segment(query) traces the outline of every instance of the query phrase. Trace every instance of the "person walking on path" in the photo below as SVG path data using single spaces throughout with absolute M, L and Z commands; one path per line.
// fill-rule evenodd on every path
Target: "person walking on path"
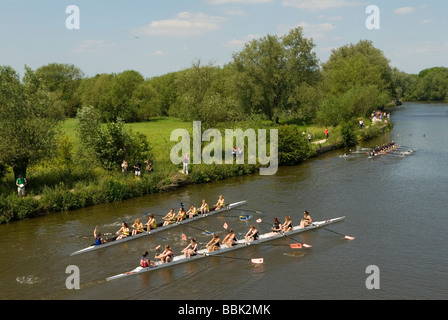
M 188 169 L 189 157 L 188 152 L 184 157 L 183 164 L 183 168 L 182 173 L 183 173 L 187 175 L 188 175 Z

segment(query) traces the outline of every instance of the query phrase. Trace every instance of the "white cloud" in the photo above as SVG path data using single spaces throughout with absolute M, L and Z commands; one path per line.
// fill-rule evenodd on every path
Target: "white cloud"
M 226 43 L 225 42 L 225 46 L 230 47 L 241 47 L 245 45 L 246 43 L 251 41 L 255 39 L 261 38 L 259 35 L 255 34 L 251 34 L 244 37 L 231 40 Z
M 134 32 L 149 35 L 181 36 L 191 36 L 200 35 L 204 33 L 222 29 L 222 25 L 227 19 L 223 17 L 216 16 L 212 16 L 201 13 L 185 12 L 181 12 L 172 19 L 161 20 L 157 21 L 152 21 L 149 25 L 134 29 Z
M 315 24 L 310 24 L 306 22 L 301 22 L 298 26 L 303 28 L 304 35 L 307 37 L 310 37 L 314 39 L 319 39 L 324 38 L 327 33 L 331 31 L 335 28 L 334 24 L 329 23 Z
M 102 40 L 98 40 L 90 39 L 89 40 L 85 40 L 83 41 L 75 48 L 72 51 L 76 53 L 100 53 L 104 51 L 106 49 L 108 49 L 120 46 L 120 44 L 118 43 L 111 42 Z
M 362 3 L 355 0 L 318 0 L 320 1 L 312 0 L 283 0 L 282 3 L 283 6 L 292 7 L 301 9 L 305 9 L 313 11 L 324 10 L 334 8 L 349 7 L 358 6 L 362 4 Z
M 223 9 L 223 13 L 227 15 L 234 16 L 245 16 L 247 15 L 245 11 L 244 11 L 239 7 L 235 7 L 237 8 L 233 8 Z
M 404 15 L 410 14 L 416 11 L 418 9 L 411 7 L 401 7 L 403 8 L 399 8 L 393 11 L 397 14 Z

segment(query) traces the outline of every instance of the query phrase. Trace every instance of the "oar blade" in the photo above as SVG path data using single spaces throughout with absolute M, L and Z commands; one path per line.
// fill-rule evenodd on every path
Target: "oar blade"
M 262 258 L 259 258 L 255 259 L 251 259 L 251 262 L 254 264 L 262 264 L 264 263 L 264 259 Z
M 307 244 L 303 244 L 303 247 L 306 248 L 312 248 L 312 245 Z
M 355 237 L 347 236 L 347 235 L 343 238 L 350 241 L 355 240 Z

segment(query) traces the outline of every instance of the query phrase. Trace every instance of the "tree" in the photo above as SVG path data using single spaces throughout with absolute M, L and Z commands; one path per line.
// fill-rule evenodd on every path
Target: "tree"
M 312 106 L 315 105 L 317 96 L 314 88 L 320 79 L 319 62 L 313 50 L 314 44 L 312 40 L 304 38 L 302 28 L 295 28 L 283 37 L 268 35 L 263 38 L 249 42 L 241 52 L 234 54 L 233 59 L 233 65 L 237 74 L 237 93 L 246 113 L 261 113 L 272 121 L 281 112 L 286 110 L 295 112 L 305 118 L 311 118 L 313 114 Z
M 414 95 L 415 100 L 420 100 L 424 101 L 433 100 L 437 101 L 446 100 L 448 97 L 448 68 L 442 67 L 435 67 L 433 68 L 425 69 L 419 73 L 417 81 L 413 87 Z
M 15 177 L 21 175 L 26 176 L 27 168 L 45 158 L 55 150 L 56 142 L 57 126 L 63 118 L 63 111 L 61 106 L 47 90 L 35 73 L 29 67 L 25 67 L 26 71 L 22 83 L 17 72 L 10 67 L 1 66 L 0 72 L 0 161 L 12 167 Z
M 49 92 L 55 93 L 62 102 L 63 102 L 65 115 L 70 117 L 75 115 L 77 110 L 80 106 L 80 100 L 76 93 L 79 86 L 84 76 L 83 72 L 76 66 L 68 64 L 64 64 L 52 63 L 37 69 L 35 73 L 40 80 L 43 86 L 47 88 Z
M 149 157 L 151 148 L 146 137 L 142 134 L 124 130 L 122 121 L 106 123 L 106 126 L 101 126 L 99 112 L 92 107 L 84 107 L 77 113 L 78 127 L 78 132 L 80 140 L 85 148 L 91 150 L 95 155 L 96 160 L 100 163 L 103 168 L 110 171 L 118 169 L 121 163 L 125 160 L 132 163 L 138 160 L 142 160 Z
M 381 51 L 373 47 L 372 41 L 360 41 L 358 44 L 345 46 L 333 51 L 328 61 L 323 65 L 322 70 L 323 80 L 321 85 L 321 89 L 323 100 L 317 113 L 319 121 L 328 125 L 337 125 L 349 121 L 353 118 L 359 116 L 363 117 L 368 116 L 373 109 L 383 107 L 392 100 L 393 89 L 392 80 L 392 71 L 390 67 L 389 62 Z

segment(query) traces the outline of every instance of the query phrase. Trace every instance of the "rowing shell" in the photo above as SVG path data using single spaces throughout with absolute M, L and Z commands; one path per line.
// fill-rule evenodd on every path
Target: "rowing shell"
M 221 254 L 240 249 L 250 246 L 277 239 L 315 229 L 338 222 L 343 221 L 346 217 L 341 217 L 323 221 L 313 222 L 313 224 L 304 228 L 300 228 L 299 226 L 294 227 L 293 230 L 287 233 L 276 233 L 272 232 L 260 235 L 257 241 L 248 242 L 244 239 L 238 241 L 236 245 L 228 247 L 224 244 L 222 244 L 220 249 L 209 253 L 207 249 L 198 250 L 197 255 L 187 258 L 183 255 L 175 256 L 172 262 L 166 263 L 161 263 L 161 261 L 157 261 L 154 266 L 144 268 L 140 266 L 131 271 L 109 277 L 105 280 L 110 281 L 131 276 L 165 268 L 184 263 L 193 261 L 207 257 L 220 256 Z
M 206 214 L 200 214 L 192 218 L 189 218 L 185 220 L 168 225 L 164 227 L 160 227 L 149 231 L 145 231 L 141 233 L 131 236 L 126 237 L 119 240 L 116 240 L 99 245 L 93 245 L 83 249 L 70 254 L 70 256 L 73 256 L 94 251 L 112 246 L 118 244 L 137 239 L 157 233 L 166 230 L 182 225 L 205 218 L 209 216 L 224 212 L 241 206 L 247 203 L 247 200 L 242 201 L 230 204 L 224 208 L 212 211 Z

